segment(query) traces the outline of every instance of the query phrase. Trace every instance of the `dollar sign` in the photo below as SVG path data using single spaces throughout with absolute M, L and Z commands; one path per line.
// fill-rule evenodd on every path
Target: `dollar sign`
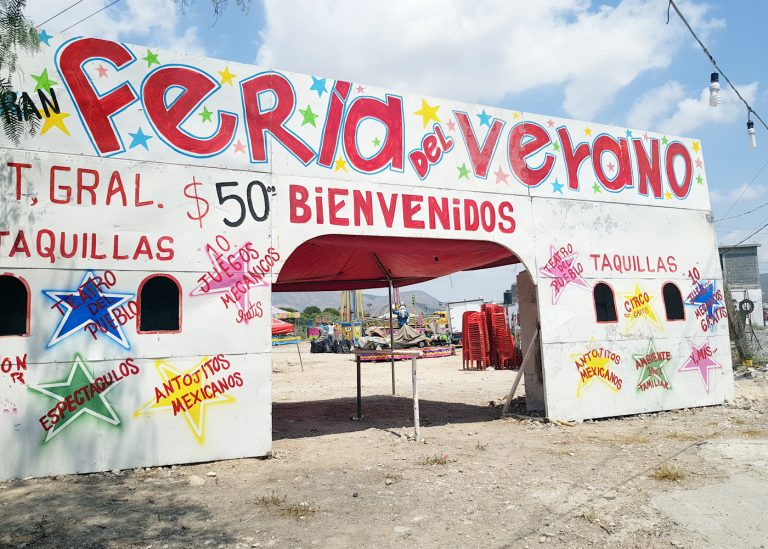
M 198 221 L 201 229 L 203 228 L 202 219 L 209 213 L 209 203 L 205 198 L 198 196 L 197 186 L 204 184 L 201 182 L 197 182 L 193 176 L 193 182 L 188 184 L 184 188 L 184 193 L 185 197 L 195 200 L 195 205 L 197 212 L 197 217 L 188 212 L 186 214 L 189 219 Z M 201 211 L 201 206 L 205 209 Z

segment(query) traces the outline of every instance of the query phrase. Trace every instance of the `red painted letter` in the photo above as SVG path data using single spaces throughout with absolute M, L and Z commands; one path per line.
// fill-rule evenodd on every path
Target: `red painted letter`
M 66 44 L 60 51 L 57 61 L 60 73 L 65 81 L 95 148 L 100 155 L 107 155 L 120 152 L 124 149 L 111 120 L 112 116 L 137 100 L 137 96 L 129 84 L 124 83 L 99 98 L 83 68 L 85 62 L 93 58 L 102 58 L 113 64 L 118 70 L 131 64 L 135 59 L 131 52 L 121 44 L 105 40 L 92 38 L 81 38 Z
M 309 164 L 315 157 L 315 152 L 295 134 L 284 125 L 290 119 L 295 109 L 296 103 L 295 93 L 289 80 L 279 73 L 271 72 L 261 74 L 241 83 L 242 94 L 245 112 L 245 119 L 252 161 L 258 163 L 267 162 L 266 132 L 271 133 L 277 141 L 285 147 L 305 165 Z M 265 92 L 271 92 L 274 98 L 274 104 L 270 109 L 262 110 L 258 96 Z
M 216 81 L 206 74 L 192 67 L 168 66 L 159 68 L 147 77 L 142 88 L 142 101 L 147 115 L 160 137 L 172 147 L 190 155 L 206 157 L 218 154 L 228 147 L 232 140 L 237 126 L 237 116 L 233 114 L 218 112 L 218 129 L 214 135 L 204 138 L 196 137 L 183 130 L 181 126 L 184 122 L 219 85 Z M 165 97 L 167 90 L 179 86 L 184 90 L 170 106 L 166 105 Z
M 555 163 L 555 156 L 549 153 L 545 154 L 544 161 L 539 168 L 530 168 L 525 160 L 549 145 L 551 141 L 548 132 L 542 127 L 534 123 L 524 122 L 514 126 L 510 132 L 508 144 L 508 153 L 510 166 L 515 176 L 526 185 L 535 187 L 542 183 L 549 175 Z M 527 137 L 533 137 L 524 143 L 522 141 Z
M 458 123 L 466 146 L 471 163 L 474 175 L 477 177 L 486 178 L 488 173 L 493 154 L 497 146 L 505 122 L 495 118 L 481 147 L 478 142 L 470 121 L 466 113 L 454 111 Z
M 380 171 L 389 165 L 393 170 L 402 171 L 404 154 L 403 149 L 403 117 L 402 98 L 394 96 L 386 95 L 386 102 L 374 98 L 366 97 L 357 98 L 350 105 L 344 124 L 344 137 L 343 141 L 345 153 L 351 165 L 358 170 L 365 173 L 374 173 Z M 382 123 L 386 129 L 386 136 L 380 150 L 370 158 L 363 157 L 358 150 L 357 137 L 357 127 L 365 118 L 371 118 Z

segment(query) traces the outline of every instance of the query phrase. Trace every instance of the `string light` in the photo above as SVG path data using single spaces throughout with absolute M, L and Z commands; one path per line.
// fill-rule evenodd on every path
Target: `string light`
M 709 99 L 709 105 L 712 107 L 717 107 L 721 102 L 722 98 L 720 93 L 719 74 L 718 72 L 713 72 L 711 75 L 709 90 L 710 94 Z
M 714 96 L 718 97 L 717 103 L 720 103 L 719 92 L 719 76 L 722 75 L 728 85 L 734 92 L 738 98 L 747 107 L 748 117 L 748 121 L 747 125 L 749 140 L 752 147 L 756 149 L 756 138 L 754 126 L 751 116 L 752 114 L 761 123 L 764 128 L 768 129 L 768 125 L 763 119 L 752 107 L 745 99 L 719 66 L 710 52 L 696 34 L 676 4 L 675 0 L 669 0 L 667 15 L 667 24 L 669 24 L 670 18 L 670 8 L 674 8 L 675 11 L 708 58 L 716 71 L 711 75 L 710 88 L 710 106 L 716 106 Z M 712 89 L 716 83 L 716 94 Z
M 752 148 L 757 148 L 756 137 L 756 133 L 754 127 L 754 122 L 748 118 L 747 125 L 747 130 L 748 134 L 749 142 Z

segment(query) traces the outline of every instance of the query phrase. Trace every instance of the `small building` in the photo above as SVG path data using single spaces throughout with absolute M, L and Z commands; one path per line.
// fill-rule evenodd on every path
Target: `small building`
M 742 244 L 737 246 L 720 246 L 718 250 L 725 283 L 729 287 L 735 310 L 752 311 L 750 315 L 752 324 L 756 326 L 764 326 L 763 303 L 758 260 L 758 250 L 759 244 Z

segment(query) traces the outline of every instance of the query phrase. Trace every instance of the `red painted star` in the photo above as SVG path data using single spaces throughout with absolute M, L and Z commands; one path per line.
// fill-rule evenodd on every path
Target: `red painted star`
M 239 140 L 234 144 L 234 149 L 236 153 L 245 153 L 245 147 L 243 143 Z
M 98 74 L 99 78 L 103 78 L 107 77 L 108 69 L 102 65 L 104 64 L 100 64 L 96 67 L 96 71 Z
M 610 172 L 613 172 L 615 169 L 615 165 L 611 162 L 610 161 L 607 165 L 608 168 Z
M 552 119 L 548 119 L 550 120 L 547 120 L 547 124 L 549 128 L 553 128 L 554 126 L 554 121 Z
M 446 124 L 449 130 L 449 131 L 454 132 L 455 130 L 455 122 L 451 121 L 453 120 L 448 120 Z
M 498 169 L 494 174 L 496 177 L 496 183 L 502 183 L 500 182 L 508 183 L 508 180 L 509 174 L 504 173 L 501 166 L 500 167 L 500 164 Z
M 361 85 L 358 85 L 356 89 L 356 92 L 359 94 L 361 94 L 365 92 L 365 88 Z

